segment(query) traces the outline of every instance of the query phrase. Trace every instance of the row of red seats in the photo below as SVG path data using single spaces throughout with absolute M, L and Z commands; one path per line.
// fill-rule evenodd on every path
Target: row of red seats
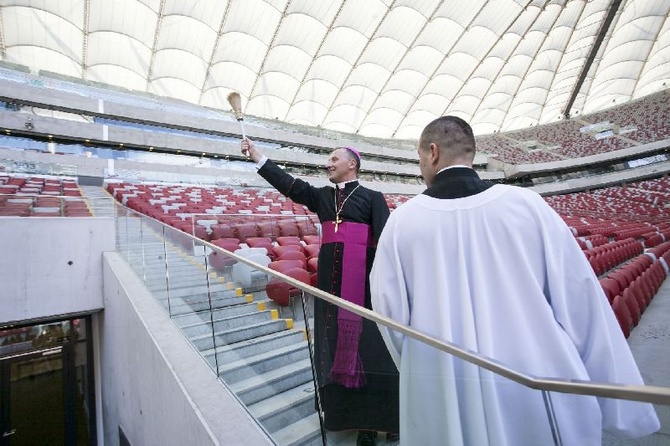
M 29 217 L 33 216 L 38 217 L 87 216 L 91 215 L 86 202 L 81 196 L 81 192 L 75 180 L 44 176 L 39 177 L 33 176 L 22 176 L 3 174 L 0 177 L 0 216 Z
M 302 238 L 295 236 L 287 236 L 285 237 L 277 237 L 276 242 L 266 237 L 247 238 L 246 244 L 251 248 L 264 248 L 270 260 L 267 267 L 308 284 L 316 286 L 317 277 L 318 257 L 320 246 L 320 238 L 316 236 L 307 236 Z M 290 298 L 300 292 L 296 287 L 280 279 L 273 277 L 267 283 L 265 287 L 267 296 L 281 306 L 289 306 Z M 236 264 L 235 259 L 214 250 L 208 257 L 210 266 L 219 273 Z M 242 248 L 237 238 L 222 239 L 211 242 L 216 246 L 231 252 L 239 252 Z
M 497 134 L 477 137 L 478 149 L 491 157 L 510 164 L 529 164 L 576 158 L 623 149 L 634 144 L 630 140 L 645 143 L 670 138 L 670 93 L 666 90 L 598 113 L 580 116 L 579 120 L 569 120 Z M 612 123 L 614 128 L 629 128 L 633 131 L 621 136 L 615 135 L 609 138 L 597 139 L 593 136 L 580 130 L 583 126 L 606 121 Z M 530 141 L 538 143 L 542 148 L 538 150 L 527 150 L 524 145 Z
M 634 260 L 607 274 L 607 276 L 600 279 L 601 285 L 610 303 L 625 336 L 629 336 L 632 329 L 637 326 L 643 313 L 649 305 L 668 275 L 668 265 L 670 261 L 670 244 L 666 247 L 664 255 L 658 258 L 653 255 L 645 254 L 638 256 Z
M 592 267 L 599 277 L 608 271 L 634 257 L 643 253 L 644 249 L 641 243 L 632 238 L 628 238 L 627 240 L 615 241 L 586 250 L 584 252 Z

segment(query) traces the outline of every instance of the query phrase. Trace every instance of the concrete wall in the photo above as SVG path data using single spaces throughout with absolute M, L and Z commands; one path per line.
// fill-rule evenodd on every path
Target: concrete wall
M 0 217 L 0 322 L 14 322 L 65 314 L 96 311 L 103 308 L 102 253 L 115 249 L 114 220 L 109 218 L 80 218 Z
M 202 357 L 188 342 L 120 256 L 116 253 L 106 253 L 104 262 L 105 300 L 105 312 L 100 316 L 102 389 L 105 445 L 118 445 L 118 426 L 122 429 L 132 445 L 269 445 L 273 443 L 223 384 L 218 379 Z
M 638 181 L 649 178 L 654 178 L 670 172 L 670 162 L 663 162 L 644 166 L 605 174 L 581 177 L 564 181 L 547 183 L 536 185 L 528 188 L 544 195 L 554 195 L 612 186 L 621 185 L 625 183 Z
M 132 120 L 148 123 L 162 124 L 166 123 L 184 128 L 203 130 L 207 132 L 230 135 L 240 135 L 241 131 L 239 123 L 234 120 L 232 113 L 199 107 L 199 112 L 193 115 L 188 113 L 188 109 L 195 109 L 195 105 L 164 98 L 160 99 L 136 96 L 131 99 L 130 92 L 126 103 L 122 102 L 122 94 L 115 100 L 108 93 L 104 99 L 95 97 L 96 89 L 90 89 L 90 96 L 73 93 L 51 88 L 50 79 L 35 77 L 34 82 L 28 83 L 9 81 L 0 82 L 0 100 L 8 101 L 17 100 L 21 103 L 70 112 Z M 328 149 L 344 145 L 357 146 L 361 152 L 402 159 L 415 159 L 415 151 L 374 145 L 351 141 L 302 134 L 278 128 L 273 129 L 266 126 L 256 125 L 248 120 L 245 124 L 246 134 L 252 138 L 275 141 L 281 143 L 301 145 L 311 147 Z
M 512 177 L 525 174 L 541 173 L 602 163 L 610 163 L 630 157 L 635 156 L 640 156 L 670 147 L 670 139 L 666 139 L 645 144 L 636 145 L 626 148 L 614 151 L 601 153 L 583 157 L 543 163 L 539 163 L 520 165 L 505 165 L 504 169 L 506 177 Z M 500 168 L 500 166 L 495 167 Z
M 200 182 L 212 184 L 215 180 L 224 181 L 229 181 L 234 178 L 251 186 L 262 187 L 269 187 L 269 184 L 253 171 L 247 172 L 229 169 L 194 167 L 169 164 L 153 163 L 117 159 L 113 161 L 112 166 L 116 172 L 130 171 L 139 172 L 144 180 L 150 181 L 189 182 L 196 183 Z M 73 175 L 91 177 L 106 178 L 110 164 L 110 160 L 97 158 L 89 158 L 73 155 L 57 155 L 43 152 L 20 150 L 0 147 L 0 159 L 10 160 L 20 163 L 34 163 L 65 166 L 71 170 Z

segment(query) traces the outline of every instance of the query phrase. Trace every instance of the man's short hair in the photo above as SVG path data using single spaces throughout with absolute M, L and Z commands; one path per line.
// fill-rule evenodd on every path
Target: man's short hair
M 360 170 L 361 164 L 361 156 L 359 152 L 355 149 L 351 147 L 339 147 L 335 149 L 345 149 L 349 157 L 349 159 L 354 159 L 356 162 L 356 173 L 358 174 Z
M 475 138 L 471 126 L 464 120 L 455 116 L 444 116 L 434 120 L 426 126 L 422 132 L 419 142 L 419 147 L 425 151 L 430 143 L 436 143 L 440 148 L 445 149 L 451 154 L 456 155 L 470 155 L 474 157 L 475 151 Z

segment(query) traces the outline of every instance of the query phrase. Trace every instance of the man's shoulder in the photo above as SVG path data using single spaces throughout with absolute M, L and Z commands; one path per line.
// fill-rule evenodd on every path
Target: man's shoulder
M 368 194 L 375 195 L 384 195 L 381 191 L 365 186 L 359 182 L 359 189 L 361 189 L 363 191 Z
M 493 187 L 502 192 L 511 196 L 515 196 L 521 198 L 529 200 L 543 200 L 541 196 L 536 192 L 530 189 L 518 186 L 502 184 L 495 184 Z

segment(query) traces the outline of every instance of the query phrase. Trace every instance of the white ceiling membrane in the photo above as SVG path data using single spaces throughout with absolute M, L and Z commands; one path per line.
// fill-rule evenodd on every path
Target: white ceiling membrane
M 231 110 L 225 98 L 232 90 L 241 93 L 245 114 L 381 138 L 416 139 L 422 128 L 435 117 L 451 113 L 470 121 L 477 135 L 510 130 L 562 120 L 566 111 L 572 116 L 590 113 L 662 90 L 670 79 L 670 1 L 652 0 L 367 0 L 194 0 L 0 0 L 0 58 L 7 62 L 186 101 L 223 110 Z

